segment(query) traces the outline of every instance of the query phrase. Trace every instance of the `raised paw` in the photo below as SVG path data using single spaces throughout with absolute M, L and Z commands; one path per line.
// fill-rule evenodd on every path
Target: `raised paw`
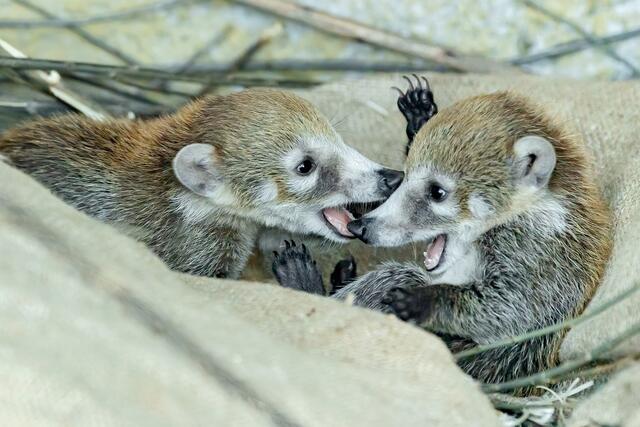
M 339 261 L 335 266 L 330 278 L 330 282 L 332 286 L 330 293 L 332 295 L 356 279 L 357 275 L 357 265 L 355 260 L 351 254 L 349 258 Z
M 419 130 L 429 119 L 435 115 L 438 111 L 428 80 L 423 76 L 421 80 L 417 75 L 413 74 L 416 80 L 417 85 L 414 84 L 408 76 L 402 76 L 409 82 L 409 89 L 405 92 L 396 87 L 394 87 L 400 94 L 397 103 L 399 109 L 407 121 L 406 131 L 409 141 L 407 145 L 407 153 L 415 136 Z
M 316 264 L 308 250 L 304 244 L 298 245 L 293 241 L 285 241 L 284 249 L 279 252 L 274 252 L 274 259 L 272 265 L 272 270 L 280 285 L 289 288 L 317 294 L 324 295 L 325 291 L 321 274 Z
M 383 306 L 386 306 L 388 312 L 392 313 L 400 319 L 407 322 L 418 324 L 424 320 L 425 314 L 425 309 L 419 296 L 414 290 L 396 287 L 389 290 L 382 300 Z

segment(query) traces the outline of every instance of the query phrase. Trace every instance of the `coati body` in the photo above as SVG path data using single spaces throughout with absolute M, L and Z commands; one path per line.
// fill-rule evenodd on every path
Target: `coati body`
M 295 95 L 273 90 L 253 89 L 225 96 L 210 97 L 195 101 L 172 115 L 148 121 L 113 120 L 100 123 L 75 114 L 38 120 L 8 131 L 0 137 L 0 152 L 16 167 L 30 174 L 71 205 L 132 235 L 148 245 L 173 269 L 204 276 L 238 277 L 251 253 L 258 231 L 263 226 L 276 226 L 294 233 L 314 234 L 340 243 L 353 236 L 346 230 L 346 222 L 354 217 L 344 208 L 347 203 L 382 201 L 399 185 L 403 173 L 384 168 L 346 145 L 328 122 L 312 105 Z
M 511 93 L 496 93 L 463 100 L 436 115 L 417 132 L 406 161 L 404 181 L 394 194 L 380 207 L 348 225 L 349 230 L 367 243 L 380 246 L 396 246 L 414 242 L 425 243 L 425 265 L 390 262 L 346 285 L 335 294 L 338 299 L 352 294 L 356 305 L 394 313 L 402 319 L 412 321 L 442 336 L 454 352 L 556 324 L 581 312 L 600 283 L 611 248 L 611 223 L 608 209 L 597 189 L 581 142 L 567 134 L 538 108 L 522 97 Z M 478 354 L 458 362 L 466 372 L 486 383 L 501 382 L 538 372 L 556 363 L 561 334 L 553 334 Z M 300 269 L 293 271 L 284 252 L 276 258 L 274 265 L 280 279 L 303 274 Z M 307 268 L 306 276 L 314 276 L 315 272 Z M 316 286 L 312 292 L 321 293 Z

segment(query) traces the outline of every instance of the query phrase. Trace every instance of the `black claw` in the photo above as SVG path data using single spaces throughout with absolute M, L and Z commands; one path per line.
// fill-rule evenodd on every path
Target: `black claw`
M 324 295 L 325 292 L 321 274 L 315 262 L 304 244 L 297 246 L 296 241 L 284 240 L 285 247 L 280 253 L 274 252 L 275 257 L 272 266 L 272 270 L 277 280 L 282 286 L 303 291 Z
M 406 132 L 409 140 L 407 148 L 407 152 L 415 136 L 419 130 L 433 115 L 437 114 L 438 109 L 433 97 L 428 80 L 422 76 L 422 81 L 418 75 L 412 74 L 416 81 L 417 85 L 407 76 L 402 76 L 409 83 L 409 89 L 405 92 L 396 87 L 393 88 L 398 91 L 399 95 L 397 103 L 399 110 L 404 116 L 407 122 Z M 425 86 L 421 85 L 424 79 Z
M 349 257 L 340 261 L 336 264 L 330 278 L 331 288 L 331 294 L 334 294 L 338 291 L 346 286 L 357 278 L 357 264 L 353 256 L 349 253 Z
M 425 87 L 426 91 L 430 91 L 430 85 L 428 79 L 426 77 L 422 76 L 422 80 L 423 79 L 425 83 Z
M 420 78 L 416 75 L 418 74 L 413 73 L 412 76 L 415 78 L 419 89 L 422 89 L 422 84 Z
M 408 76 L 404 75 L 403 78 L 406 79 L 409 84 L 410 88 L 410 92 L 411 91 L 415 90 L 415 88 L 413 84 L 413 83 Z
M 399 93 L 400 97 L 404 97 L 405 95 L 405 93 L 399 88 L 394 86 L 390 88 L 393 89 L 397 91 Z

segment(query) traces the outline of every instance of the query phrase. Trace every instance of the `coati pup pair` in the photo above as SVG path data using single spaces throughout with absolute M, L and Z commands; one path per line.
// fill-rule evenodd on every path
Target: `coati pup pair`
M 611 221 L 609 211 L 594 183 L 594 176 L 585 154 L 582 142 L 569 135 L 540 109 L 518 94 L 503 92 L 473 97 L 459 102 L 432 117 L 424 116 L 406 158 L 404 181 L 384 204 L 348 225 L 348 229 L 366 243 L 379 246 L 397 246 L 417 241 L 424 245 L 424 264 L 390 262 L 354 280 L 335 293 L 337 299 L 352 294 L 356 305 L 393 313 L 401 319 L 414 322 L 442 336 L 453 352 L 492 342 L 558 323 L 581 312 L 600 283 L 611 248 Z M 538 372 L 555 364 L 562 334 L 557 333 L 485 352 L 459 361 L 463 370 L 485 383 L 501 382 Z M 306 248 L 289 245 L 273 262 L 274 271 L 281 285 L 323 294 L 322 278 L 313 264 Z M 429 90 L 418 85 L 400 98 L 399 105 L 410 123 L 424 111 L 437 111 L 419 103 L 430 102 L 429 97 L 415 92 Z
M 354 236 L 345 227 L 354 217 L 349 210 L 353 204 L 383 201 L 397 188 L 403 177 L 402 172 L 384 168 L 345 144 L 327 120 L 308 102 L 292 94 L 268 89 L 251 89 L 225 96 L 206 97 L 189 104 L 173 115 L 145 121 L 117 120 L 99 122 L 77 115 L 38 120 L 8 131 L 0 136 L 0 153 L 13 165 L 31 175 L 68 203 L 86 213 L 115 226 L 144 242 L 173 269 L 198 275 L 237 278 L 242 272 L 261 226 L 275 226 L 294 233 L 317 235 L 341 243 Z

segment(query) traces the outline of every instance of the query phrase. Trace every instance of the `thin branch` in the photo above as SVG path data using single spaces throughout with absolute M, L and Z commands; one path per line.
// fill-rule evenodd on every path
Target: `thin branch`
M 521 0 L 524 5 L 539 12 L 557 22 L 569 27 L 575 32 L 580 35 L 595 48 L 599 49 L 609 57 L 626 66 L 631 71 L 633 76 L 638 76 L 640 72 L 635 65 L 619 55 L 616 51 L 609 46 L 600 44 L 598 39 L 575 23 L 547 9 L 531 0 Z
M 345 71 L 368 72 L 399 72 L 446 71 L 445 67 L 422 61 L 400 61 L 394 62 L 384 61 L 372 61 L 352 59 L 342 60 L 294 60 L 251 61 L 242 66 L 242 71 L 273 71 L 278 72 L 301 71 L 332 71 L 341 72 Z M 195 64 L 185 73 L 193 75 L 207 74 L 213 72 L 221 73 L 230 68 L 230 64 L 220 63 L 210 63 L 206 64 Z M 155 66 L 159 69 L 165 69 L 176 73 L 182 65 L 165 65 Z
M 18 29 L 33 28 L 41 28 L 46 27 L 50 28 L 73 27 L 104 22 L 109 22 L 121 20 L 127 20 L 173 8 L 193 2 L 195 0 L 165 0 L 145 5 L 127 10 L 84 18 L 72 19 L 54 19 L 33 21 L 15 20 L 0 20 L 0 28 L 14 28 Z
M 230 85 L 253 86 L 259 85 L 276 86 L 307 87 L 321 83 L 313 80 L 284 79 L 272 78 L 251 78 L 228 76 L 222 73 L 215 77 L 182 75 L 164 70 L 145 67 L 111 65 L 65 61 L 0 57 L 0 68 L 7 68 L 17 70 L 55 70 L 61 72 L 75 73 L 76 72 L 107 76 L 113 78 L 117 76 L 124 76 L 133 78 L 170 80 L 192 82 L 205 84 L 212 80 L 216 85 Z
M 111 80 L 93 76 L 86 76 L 76 73 L 74 74 L 64 74 L 64 77 L 73 80 L 77 81 L 96 87 L 107 90 L 111 93 L 118 95 L 122 97 L 152 105 L 163 105 L 163 104 L 148 97 L 143 91 L 136 87 L 122 83 L 115 82 Z
M 24 111 L 29 114 L 35 115 L 48 116 L 54 114 L 65 113 L 70 111 L 69 107 L 59 102 L 53 101 L 26 101 L 20 100 L 16 101 L 8 100 L 6 101 L 0 101 L 0 110 L 5 109 Z M 121 102 L 112 104 L 113 100 L 102 102 L 103 107 L 113 116 L 126 116 L 129 112 L 133 112 L 138 117 L 154 117 L 172 112 L 175 109 L 164 106 L 138 105 L 133 108 L 126 108 L 129 106 L 123 106 Z
M 109 115 L 106 111 L 89 99 L 65 86 L 59 73 L 55 71 L 45 71 L 48 67 L 43 67 L 24 74 L 25 79 L 27 83 L 39 91 L 45 91 L 59 100 L 87 116 L 97 120 L 105 120 Z M 13 57 L 8 59 L 23 61 L 28 61 L 26 55 L 4 40 L 0 39 L 0 53 L 5 53 Z
M 555 59 L 560 57 L 578 52 L 593 46 L 593 44 L 583 38 L 558 44 L 547 49 L 547 50 L 532 54 L 511 59 L 510 63 L 514 65 L 524 65 L 548 59 Z M 640 27 L 632 30 L 622 32 L 608 36 L 598 38 L 594 38 L 598 45 L 607 45 L 624 41 L 640 36 Z
M 75 26 L 68 26 L 67 29 L 91 44 L 119 59 L 129 65 L 134 65 L 138 64 L 135 59 L 103 41 L 82 28 Z M 46 18 L 54 20 L 60 20 L 61 18 L 34 4 L 27 0 L 12 0 L 16 3 L 37 13 Z
M 559 365 L 539 373 L 505 382 L 492 384 L 481 384 L 482 390 L 488 393 L 496 393 L 509 391 L 521 388 L 552 383 L 556 381 L 562 376 L 586 365 L 587 365 L 632 337 L 640 333 L 640 322 L 612 339 L 605 342 L 580 357 L 570 360 Z
M 261 35 L 242 52 L 229 66 L 223 73 L 228 74 L 242 69 L 247 62 L 258 52 L 272 41 L 276 37 L 282 33 L 283 27 L 281 23 L 277 21 L 277 23 L 263 31 Z M 199 92 L 197 96 L 201 96 L 211 91 L 211 90 L 216 84 L 212 81 L 203 86 L 203 87 Z
M 234 0 L 238 3 L 251 7 L 307 25 L 324 32 L 358 41 L 415 57 L 425 59 L 448 67 L 453 70 L 468 72 L 503 72 L 507 71 L 516 72 L 520 70 L 508 64 L 477 57 L 465 56 L 456 54 L 450 50 L 436 45 L 414 40 L 351 20 L 331 15 L 306 6 L 302 6 L 295 3 L 279 0 Z
M 534 331 L 500 340 L 490 344 L 476 346 L 470 349 L 459 352 L 454 355 L 455 360 L 459 360 L 473 356 L 493 349 L 512 345 L 563 330 L 587 321 L 597 316 L 608 309 L 612 306 L 626 299 L 639 290 L 640 290 L 640 283 L 625 291 L 594 309 L 587 314 L 574 318 Z
M 191 92 L 183 91 L 162 86 L 151 84 L 146 84 L 142 82 L 123 77 L 116 76 L 114 79 L 122 84 L 141 89 L 142 90 L 150 92 L 162 93 L 164 94 L 178 96 L 186 98 L 190 98 L 194 96 L 195 92 Z M 162 82 L 170 82 L 166 80 Z
M 185 73 L 191 70 L 200 58 L 206 54 L 223 41 L 227 38 L 233 29 L 232 25 L 226 25 L 220 32 L 216 34 L 207 42 L 199 49 L 194 52 L 182 65 L 175 70 L 176 73 L 181 74 Z

